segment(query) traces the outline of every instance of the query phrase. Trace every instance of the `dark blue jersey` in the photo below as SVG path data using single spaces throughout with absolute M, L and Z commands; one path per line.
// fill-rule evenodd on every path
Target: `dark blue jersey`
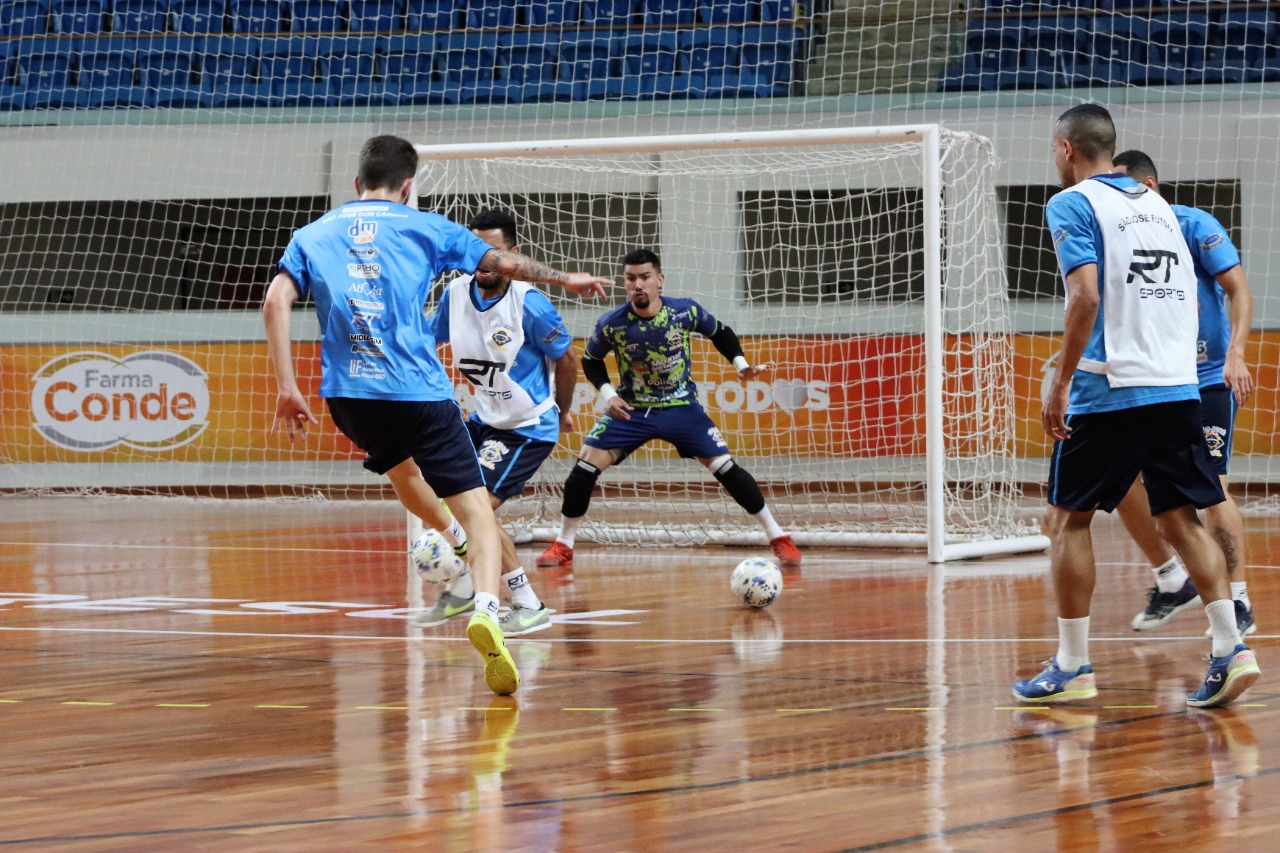
M 697 400 L 696 387 L 691 375 L 691 334 L 696 333 L 709 338 L 720 327 L 717 319 L 692 298 L 662 297 L 662 306 L 654 317 L 644 319 L 634 312 L 629 304 L 614 309 L 602 316 L 586 345 L 586 358 L 601 360 L 611 351 L 615 354 L 620 375 L 617 391 L 630 404 L 642 407 L 656 407 L 686 405 Z

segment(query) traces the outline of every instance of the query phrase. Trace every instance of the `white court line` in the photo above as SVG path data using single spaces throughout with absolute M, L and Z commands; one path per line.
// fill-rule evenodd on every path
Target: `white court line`
M 82 628 L 39 626 L 0 626 L 0 632 L 70 633 L 255 638 L 288 640 L 301 639 L 343 640 L 385 642 L 467 642 L 466 637 L 408 637 L 360 635 L 267 633 L 138 629 Z M 844 638 L 818 639 L 784 639 L 779 642 L 796 645 L 811 644 L 1015 644 L 1041 642 L 1046 643 L 1057 642 L 1057 637 L 1034 637 L 1030 638 L 950 638 L 942 639 L 920 638 L 878 639 Z M 545 631 L 535 638 L 512 637 L 509 642 L 651 644 L 721 644 L 734 642 L 733 638 L 715 639 L 650 638 L 557 638 L 545 636 Z M 1144 637 L 1139 641 L 1126 637 L 1091 637 L 1089 642 L 1178 642 L 1205 641 L 1202 636 L 1187 637 Z M 1277 639 L 1280 635 L 1254 634 L 1251 639 Z

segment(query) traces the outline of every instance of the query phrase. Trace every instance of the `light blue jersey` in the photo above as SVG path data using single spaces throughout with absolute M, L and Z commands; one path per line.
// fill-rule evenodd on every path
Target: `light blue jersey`
M 1096 264 L 1098 268 L 1098 289 L 1102 297 L 1093 329 L 1081 359 L 1107 363 L 1104 309 L 1107 287 L 1126 285 L 1126 271 L 1109 271 L 1106 267 L 1105 239 L 1096 213 L 1090 201 L 1083 193 L 1069 189 L 1055 194 L 1047 204 L 1045 216 L 1064 279 L 1075 269 L 1088 264 Z M 1072 379 L 1068 411 L 1069 415 L 1103 412 L 1174 401 L 1199 399 L 1197 385 L 1176 385 L 1112 387 L 1105 374 L 1077 369 Z M 1137 192 L 1141 185 L 1127 176 L 1114 174 L 1090 178 L 1120 192 Z M 1167 222 L 1170 240 L 1176 239 L 1177 225 Z
M 1223 371 L 1231 330 L 1225 303 L 1225 293 L 1215 278 L 1241 263 L 1240 255 L 1221 223 L 1208 212 L 1181 205 L 1171 205 L 1192 255 L 1198 287 L 1199 313 L 1199 329 L 1197 339 L 1197 371 L 1201 388 L 1224 384 Z
M 447 270 L 474 272 L 491 247 L 468 230 L 438 215 L 383 200 L 351 201 L 295 233 L 277 267 L 293 278 L 303 296 L 311 294 L 318 313 L 321 337 L 322 374 L 321 397 L 423 401 L 454 400 L 453 387 L 436 353 L 435 341 L 422 310 L 432 283 Z
M 571 339 L 563 320 L 549 299 L 536 289 L 529 289 L 524 296 L 522 316 L 523 341 L 507 373 L 516 382 L 536 401 L 545 400 L 554 393 L 545 363 L 548 359 L 553 361 L 563 357 L 571 345 Z M 556 442 L 560 433 L 558 408 L 552 407 L 542 413 L 537 424 L 510 430 L 533 440 Z M 441 344 L 450 340 L 450 299 L 441 297 L 438 308 L 429 319 L 430 331 Z M 478 285 L 471 280 L 468 290 L 471 305 L 481 314 L 498 305 L 511 291 L 492 299 L 483 299 Z M 482 423 L 481 419 L 473 412 L 469 418 Z

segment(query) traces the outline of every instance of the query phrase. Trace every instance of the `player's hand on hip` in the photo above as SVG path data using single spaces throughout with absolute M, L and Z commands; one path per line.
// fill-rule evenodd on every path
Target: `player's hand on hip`
M 607 407 L 607 413 L 612 417 L 618 420 L 627 421 L 631 419 L 630 413 L 635 409 L 619 396 L 616 395 L 609 400 Z
M 752 365 L 738 372 L 739 380 L 745 381 L 756 378 L 770 369 L 771 365 L 767 363 L 763 365 Z
M 611 287 L 614 283 L 612 279 L 584 273 L 569 273 L 562 287 L 575 293 L 579 296 L 605 298 L 607 287 Z
M 279 393 L 277 397 L 275 415 L 271 430 L 272 434 L 277 433 L 282 427 L 292 443 L 305 440 L 307 423 L 318 424 L 318 420 L 311 411 L 307 402 L 299 390 L 294 390 Z
M 1055 440 L 1066 440 L 1070 435 L 1072 429 L 1064 423 L 1068 406 L 1069 387 L 1065 386 L 1058 390 L 1051 391 L 1043 406 L 1041 419 L 1043 428 L 1048 435 Z
M 1241 359 L 1229 355 L 1226 361 L 1223 372 L 1224 382 L 1233 391 L 1237 405 L 1243 406 L 1251 395 L 1254 388 L 1253 379 L 1248 369 L 1243 363 Z

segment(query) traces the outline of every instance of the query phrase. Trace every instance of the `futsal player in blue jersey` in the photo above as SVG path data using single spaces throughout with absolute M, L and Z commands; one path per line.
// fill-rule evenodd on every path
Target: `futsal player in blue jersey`
M 799 549 L 772 517 L 756 480 L 734 460 L 722 435 L 700 405 L 690 369 L 692 333 L 707 337 L 722 355 L 734 365 L 743 381 L 755 378 L 767 369 L 747 363 L 738 336 L 693 299 L 662 296 L 664 277 L 657 253 L 639 248 L 623 258 L 627 303 L 602 315 L 585 347 L 583 374 L 607 399 L 607 408 L 585 438 L 581 453 L 564 484 L 561 530 L 553 544 L 536 559 L 539 566 L 554 567 L 572 564 L 576 527 L 588 510 L 593 488 L 601 473 L 650 440 L 659 439 L 672 443 L 683 458 L 692 457 L 705 466 L 744 510 L 760 523 L 780 564 L 797 567 L 802 560 Z M 617 388 L 610 384 L 605 357 L 614 353 L 620 376 Z
M 1225 501 L 1205 510 L 1206 525 L 1224 552 L 1236 618 L 1242 637 L 1257 631 L 1245 576 L 1246 555 L 1243 519 L 1237 505 L 1226 488 L 1236 410 L 1247 402 L 1255 386 L 1244 356 L 1252 321 L 1253 297 L 1238 252 L 1222 224 L 1209 213 L 1195 208 L 1173 204 L 1173 209 L 1192 257 L 1198 286 L 1199 328 L 1197 339 L 1197 365 L 1202 425 L 1210 457 L 1224 489 Z M 1176 614 L 1199 603 L 1201 598 L 1180 560 L 1155 529 L 1148 507 L 1145 489 L 1139 479 L 1117 509 L 1123 523 L 1153 565 L 1156 585 L 1149 590 L 1147 607 L 1133 618 L 1132 628 L 1145 631 L 1165 623 Z M 1149 156 L 1134 149 L 1115 156 L 1116 167 L 1152 190 L 1159 192 L 1157 168 Z
M 473 387 L 474 410 L 466 421 L 493 509 L 523 492 L 526 483 L 555 448 L 560 434 L 574 431 L 570 414 L 579 363 L 565 323 L 549 299 L 528 283 L 482 270 L 450 281 L 428 323 L 438 343 L 450 342 L 453 365 Z M 499 620 L 505 636 L 518 636 L 551 627 L 549 614 L 531 586 L 510 536 L 500 528 L 502 547 L 501 580 L 511 595 L 511 609 Z M 474 584 L 465 570 L 445 587 L 432 609 L 412 620 L 423 628 L 435 625 L 474 609 Z M 472 232 L 494 248 L 520 253 L 515 217 L 505 211 L 484 210 L 469 223 Z
M 1037 676 L 1014 683 L 1013 695 L 1027 703 L 1053 703 L 1095 697 L 1098 691 L 1088 649 L 1090 606 L 1096 579 L 1090 524 L 1097 510 L 1114 511 L 1140 472 L 1145 480 L 1157 529 L 1178 553 L 1204 599 L 1212 633 L 1211 662 L 1202 685 L 1186 698 L 1192 707 L 1221 706 L 1236 699 L 1261 675 L 1253 652 L 1241 639 L 1229 593 L 1224 555 L 1195 513 L 1225 499 L 1202 435 L 1196 365 L 1196 284 L 1191 257 L 1173 212 L 1158 194 L 1114 169 L 1115 129 L 1109 113 L 1097 104 L 1084 104 L 1067 110 L 1057 119 L 1052 136 L 1054 162 L 1064 188 L 1046 206 L 1046 219 L 1068 292 L 1060 363 L 1042 410 L 1042 425 L 1055 442 L 1051 459 L 1045 529 L 1051 540 L 1050 558 L 1057 602 L 1059 646 L 1054 657 Z
M 477 594 L 466 635 L 485 660 L 485 681 L 496 694 L 510 694 L 518 688 L 519 674 L 504 643 L 497 617 L 500 549 L 498 528 L 476 457 L 422 308 L 432 284 L 445 270 L 483 271 L 565 286 L 575 292 L 601 294 L 610 280 L 580 273 L 567 274 L 518 254 L 495 249 L 464 228 L 438 215 L 407 207 L 418 164 L 417 152 L 409 141 L 387 135 L 370 138 L 362 148 L 355 185 L 358 200 L 343 205 L 296 232 L 284 252 L 264 301 L 264 320 L 277 391 L 273 431 L 283 428 L 292 441 L 304 440 L 307 425 L 319 423 L 297 384 L 292 357 L 290 309 L 299 298 L 311 295 L 319 318 L 322 373 L 320 391 L 338 428 L 366 453 L 365 468 L 387 475 L 400 502 L 427 525 L 443 531 L 456 547 L 469 535 Z M 460 525 L 456 528 L 439 499 L 444 498 Z

